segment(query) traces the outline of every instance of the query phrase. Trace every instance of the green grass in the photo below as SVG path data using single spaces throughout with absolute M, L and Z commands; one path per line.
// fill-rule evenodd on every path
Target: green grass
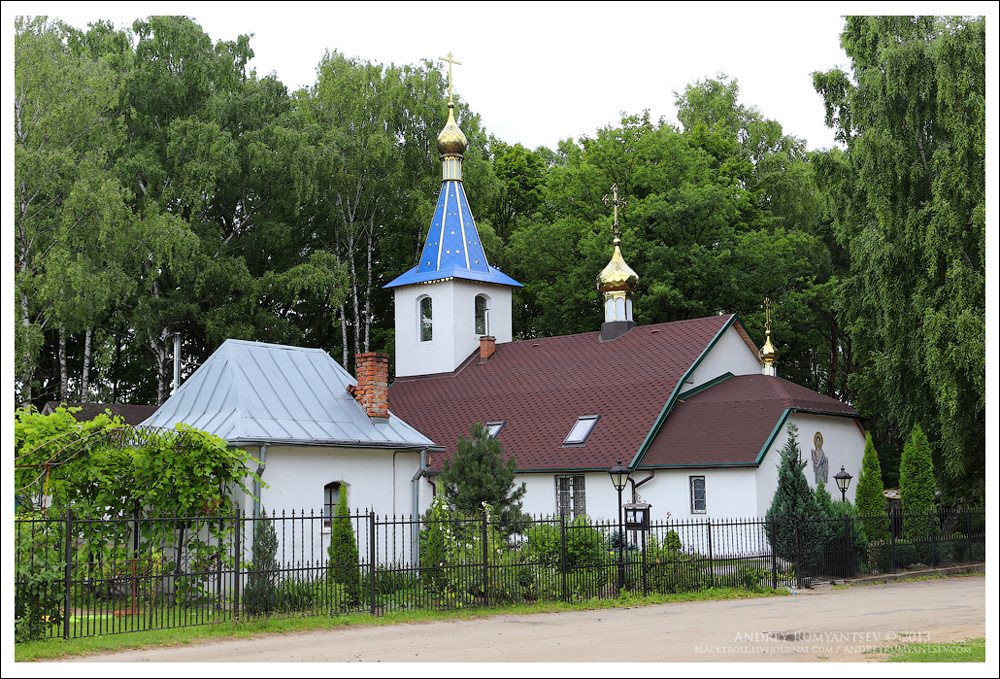
M 887 655 L 883 662 L 986 662 L 985 638 L 977 638 L 953 643 L 924 643 L 902 644 L 889 647 L 876 648 L 866 653 Z
M 281 633 L 339 628 L 348 626 L 430 622 L 440 620 L 476 619 L 508 614 L 530 614 L 628 607 L 679 602 L 752 598 L 790 594 L 785 590 L 760 589 L 757 593 L 738 588 L 724 588 L 674 594 L 644 596 L 626 592 L 616 599 L 593 599 L 575 603 L 543 602 L 502 607 L 476 608 L 457 611 L 386 611 L 382 616 L 374 617 L 367 613 L 354 613 L 335 616 L 318 616 L 264 619 L 244 622 L 222 622 L 194 627 L 107 635 L 80 639 L 52 639 L 14 644 L 15 660 L 21 662 L 53 659 L 70 656 L 119 651 L 142 648 L 180 646 L 227 638 L 246 638 L 261 634 Z

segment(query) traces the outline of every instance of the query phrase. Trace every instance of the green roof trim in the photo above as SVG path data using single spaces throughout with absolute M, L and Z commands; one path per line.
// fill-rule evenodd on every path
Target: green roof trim
M 762 462 L 764 457 L 773 444 L 779 434 L 783 429 L 788 418 L 794 409 L 785 409 L 774 428 L 756 457 L 755 463 L 758 467 Z
M 636 454 L 628 466 L 632 468 L 638 468 L 641 461 L 675 404 L 687 379 L 691 376 L 708 354 L 715 346 L 723 335 L 737 320 L 737 317 L 734 313 L 717 333 L 680 379 L 674 389 L 669 399 L 659 414 Z
M 684 398 L 693 396 L 726 380 L 734 376 L 731 372 L 727 372 L 703 384 L 685 391 L 678 396 L 678 400 L 683 400 Z

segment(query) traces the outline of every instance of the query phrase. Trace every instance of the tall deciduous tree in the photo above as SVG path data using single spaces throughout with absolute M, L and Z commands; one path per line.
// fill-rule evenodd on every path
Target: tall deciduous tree
M 860 367 L 851 383 L 859 410 L 872 416 L 884 450 L 898 449 L 903 433 L 920 424 L 936 453 L 943 488 L 953 499 L 980 497 L 985 487 L 985 190 L 985 58 L 986 36 L 984 17 L 849 16 L 840 41 L 851 61 L 850 73 L 838 69 L 814 74 L 814 86 L 825 98 L 827 123 L 848 148 L 842 158 L 826 158 L 820 167 L 835 196 L 837 235 L 850 254 L 851 276 L 841 301 L 850 323 Z
M 98 248 L 121 241 L 124 192 L 108 171 L 108 157 L 120 144 L 120 120 L 116 119 L 117 87 L 111 71 L 105 64 L 72 54 L 67 43 L 71 30 L 44 17 L 17 18 L 15 30 L 14 173 L 15 195 L 15 304 L 18 315 L 15 336 L 16 386 L 20 402 L 31 402 L 40 352 L 47 326 L 57 326 L 62 348 L 68 331 L 93 327 L 94 317 L 118 291 L 113 283 L 118 257 L 107 258 Z M 61 398 L 69 398 L 67 368 L 62 360 Z

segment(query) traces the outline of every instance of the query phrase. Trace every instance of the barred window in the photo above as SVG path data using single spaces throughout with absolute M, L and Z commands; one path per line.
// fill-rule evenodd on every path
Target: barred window
M 706 513 L 707 509 L 707 504 L 705 478 L 704 476 L 690 476 L 691 513 Z
M 573 519 L 586 514 L 585 475 L 572 475 L 570 476 L 555 476 L 558 515 Z

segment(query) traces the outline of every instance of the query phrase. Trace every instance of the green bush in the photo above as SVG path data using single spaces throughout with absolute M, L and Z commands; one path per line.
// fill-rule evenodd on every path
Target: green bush
M 343 586 L 345 591 L 346 604 L 355 605 L 361 602 L 361 580 L 357 544 L 347 505 L 346 485 L 341 484 L 338 504 L 331 522 L 330 543 L 328 550 L 327 578 L 329 582 Z
M 44 515 L 23 511 L 18 514 L 18 522 L 15 532 L 15 642 L 42 639 L 47 635 L 51 626 L 63 622 L 63 605 L 65 601 L 65 590 L 62 585 L 66 563 L 63 550 L 63 537 L 59 522 L 44 522 Z
M 527 549 L 531 559 L 541 564 L 567 570 L 601 564 L 605 560 L 606 550 L 601 533 L 590 525 L 586 516 L 580 516 L 566 524 L 565 537 L 565 561 L 562 556 L 563 542 L 559 523 L 538 523 L 529 528 L 527 535 Z
M 915 546 L 917 560 L 926 563 L 932 563 L 934 557 L 931 544 L 932 534 L 939 534 L 939 529 L 935 501 L 935 478 L 930 446 L 926 436 L 918 425 L 913 428 L 910 438 L 906 441 L 900 463 L 900 498 L 904 515 L 903 538 Z
M 247 583 L 243 593 L 243 607 L 248 614 L 254 616 L 268 615 L 280 606 L 280 596 L 278 588 L 278 564 L 276 558 L 278 543 L 276 533 L 270 519 L 266 518 L 266 512 L 262 512 L 263 519 L 254 520 L 254 531 L 252 547 L 252 562 L 248 567 Z

